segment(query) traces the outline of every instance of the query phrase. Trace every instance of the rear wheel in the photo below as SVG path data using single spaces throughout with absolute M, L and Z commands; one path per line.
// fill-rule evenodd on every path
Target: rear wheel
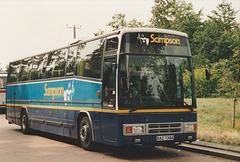
M 30 132 L 29 124 L 28 120 L 28 116 L 26 110 L 23 110 L 21 116 L 21 129 L 23 133 L 24 134 L 29 134 Z
M 81 145 L 83 149 L 88 150 L 92 150 L 93 148 L 93 144 L 94 142 L 92 140 L 92 130 L 90 122 L 88 117 L 83 117 L 80 123 L 79 122 L 78 133 L 78 141 L 80 145 Z

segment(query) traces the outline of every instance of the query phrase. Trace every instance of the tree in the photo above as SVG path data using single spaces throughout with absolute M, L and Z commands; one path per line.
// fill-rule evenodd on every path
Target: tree
M 4 71 L 8 72 L 9 68 L 9 65 L 6 65 L 6 70 Z
M 135 19 L 133 19 L 128 22 L 127 23 L 127 27 L 130 28 L 144 27 L 147 27 L 147 25 L 144 25 L 144 22 L 138 21 L 138 20 L 134 18 Z
M 99 36 L 104 34 L 106 32 L 100 29 L 99 30 L 99 31 L 95 33 L 94 32 L 94 36 Z
M 163 28 L 170 29 L 172 26 L 172 22 L 174 18 L 175 10 L 175 8 L 177 4 L 176 0 L 155 0 L 155 3 L 152 9 L 152 13 L 153 15 L 150 21 L 151 22 L 153 27 L 159 28 Z
M 237 86 L 240 81 L 240 28 L 235 28 L 235 30 L 233 32 L 233 36 L 236 41 L 235 43 L 238 44 L 233 50 L 233 55 L 231 59 L 222 59 L 212 65 L 214 65 L 213 68 L 215 68 L 221 76 L 220 80 L 219 81 L 219 89 L 225 96 L 229 96 L 233 97 L 234 93 L 235 88 L 236 90 L 236 84 Z
M 107 26 L 109 26 L 113 28 L 113 30 L 116 30 L 125 28 L 127 25 L 127 23 L 125 19 L 125 14 L 121 14 L 121 13 L 119 14 L 114 14 L 114 16 L 112 16 L 112 21 L 107 24 Z
M 112 21 L 108 23 L 107 22 L 107 26 L 111 26 L 109 27 L 113 28 L 114 32 L 116 30 L 118 30 L 126 28 L 142 27 L 144 27 L 148 26 L 143 24 L 145 23 L 137 20 L 138 19 L 133 19 L 129 21 L 127 21 L 125 17 L 126 17 L 125 14 L 121 14 L 121 13 L 119 14 L 114 14 L 114 16 L 112 16 Z
M 190 42 L 191 42 L 194 33 L 200 28 L 201 24 L 201 20 L 202 10 L 201 10 L 197 13 L 194 12 L 192 3 L 186 3 L 185 1 L 175 0 L 155 0 L 155 3 L 153 7 L 152 12 L 153 15 L 150 21 L 153 27 L 158 28 L 163 28 L 175 30 L 185 32 L 188 34 Z
M 234 50 L 238 45 L 239 47 L 239 39 L 236 39 L 237 35 L 239 35 L 239 24 L 235 21 L 237 12 L 232 8 L 231 3 L 227 3 L 227 2 L 223 0 L 223 2 L 217 6 L 218 10 L 214 10 L 212 11 L 213 15 L 209 17 L 208 15 L 209 19 L 205 21 L 203 26 L 202 29 L 195 32 L 193 39 L 193 45 L 194 55 L 196 55 L 200 58 L 203 58 L 203 62 L 199 62 L 197 63 L 204 64 L 215 63 L 222 59 L 232 59 L 234 54 Z
M 219 10 L 214 10 L 211 12 L 215 15 L 211 16 L 207 16 L 212 20 L 218 22 L 222 22 L 225 24 L 222 27 L 227 31 L 233 30 L 232 29 L 236 23 L 236 20 L 235 22 L 237 11 L 235 11 L 232 7 L 231 3 L 227 3 L 226 0 L 223 0 L 222 3 L 217 6 L 217 9 Z

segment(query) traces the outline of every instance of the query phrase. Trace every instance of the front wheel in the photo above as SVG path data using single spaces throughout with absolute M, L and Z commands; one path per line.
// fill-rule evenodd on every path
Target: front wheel
M 28 116 L 26 110 L 23 110 L 21 116 L 21 130 L 23 133 L 24 134 L 29 134 L 30 133 L 30 129 L 28 120 Z
M 88 150 L 92 150 L 93 148 L 92 134 L 92 130 L 90 122 L 88 117 L 83 117 L 78 128 L 78 141 L 80 145 L 81 145 L 83 149 Z

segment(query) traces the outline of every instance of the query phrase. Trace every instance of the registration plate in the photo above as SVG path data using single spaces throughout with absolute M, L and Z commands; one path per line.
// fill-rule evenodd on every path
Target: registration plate
M 156 136 L 156 141 L 170 141 L 174 140 L 174 135 L 165 135 L 161 136 Z

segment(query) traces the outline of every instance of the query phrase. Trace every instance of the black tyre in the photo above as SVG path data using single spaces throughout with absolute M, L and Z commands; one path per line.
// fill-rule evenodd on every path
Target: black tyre
M 83 149 L 88 150 L 93 150 L 93 144 L 94 142 L 92 140 L 92 130 L 90 122 L 88 117 L 83 117 L 81 121 L 77 124 L 79 124 L 78 129 L 78 142 Z
M 29 134 L 30 132 L 29 124 L 28 120 L 28 116 L 26 110 L 23 110 L 21 116 L 21 130 L 23 133 L 24 134 Z

